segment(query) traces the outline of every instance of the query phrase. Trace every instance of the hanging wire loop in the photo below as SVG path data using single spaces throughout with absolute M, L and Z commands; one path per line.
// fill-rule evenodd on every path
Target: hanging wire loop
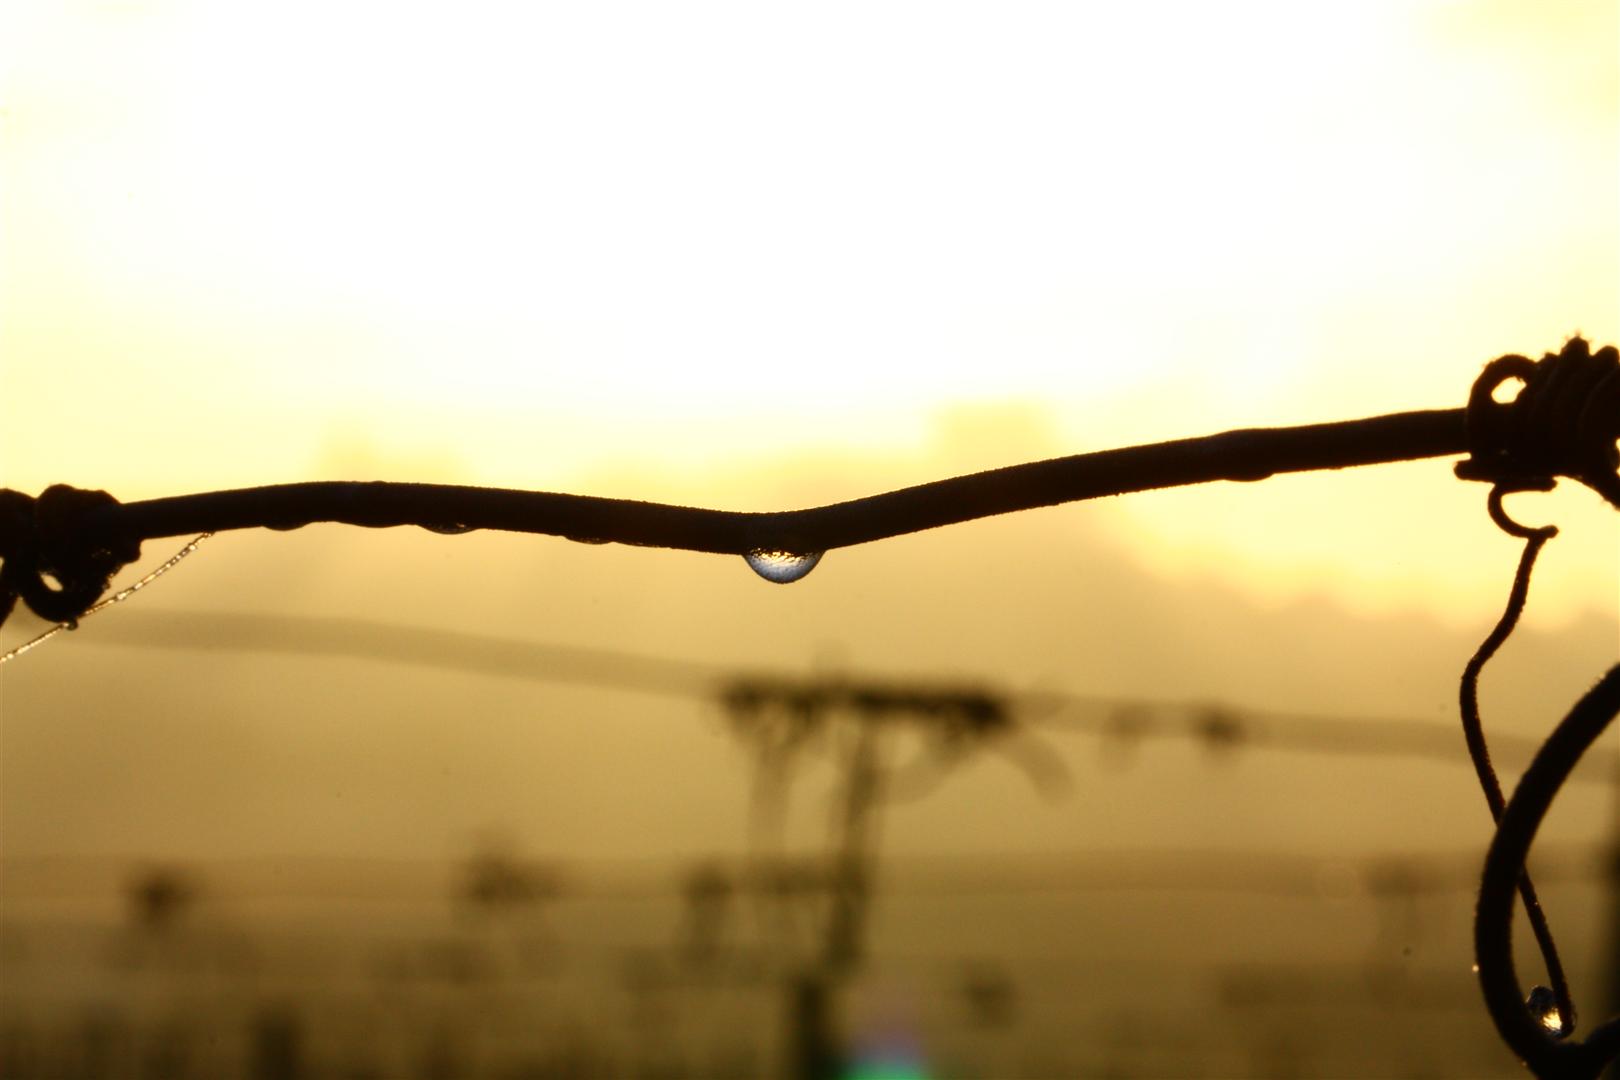
M 1620 1017 L 1613 1018 L 1592 1030 L 1585 1040 L 1559 1039 L 1527 1007 L 1515 969 L 1511 943 L 1514 900 L 1535 834 L 1557 793 L 1582 757 L 1620 712 L 1620 667 L 1618 663 L 1577 703 L 1540 748 L 1505 807 L 1486 858 L 1475 918 L 1475 954 L 1487 1007 L 1504 1041 L 1538 1078 L 1596 1079 L 1607 1063 L 1620 1057 Z
M 1507 517 L 1500 503 L 1503 488 L 1492 489 L 1490 503 L 1492 519 L 1508 533 L 1526 540 L 1503 615 L 1467 663 L 1460 681 L 1460 713 L 1468 752 L 1495 825 L 1500 823 L 1506 801 L 1488 750 L 1478 702 L 1478 681 L 1483 668 L 1512 634 L 1525 607 L 1535 562 L 1542 547 L 1557 531 L 1555 527 L 1527 528 Z M 1517 882 L 1531 929 L 1547 969 L 1559 1038 L 1572 1034 L 1576 1023 L 1576 1012 L 1558 950 L 1532 878 L 1527 870 Z

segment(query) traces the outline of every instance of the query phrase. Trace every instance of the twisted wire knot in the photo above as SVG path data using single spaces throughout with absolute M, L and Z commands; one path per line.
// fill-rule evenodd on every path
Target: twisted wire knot
M 18 598 L 42 620 L 71 624 L 98 600 L 120 568 L 140 557 L 140 540 L 117 533 L 84 529 L 84 517 L 90 511 L 119 504 L 110 493 L 58 484 L 47 488 L 38 498 L 11 489 L 0 489 L 0 625 L 10 616 Z
M 1558 354 L 1547 353 L 1538 362 L 1519 355 L 1507 355 L 1490 362 L 1473 385 L 1466 410 L 1470 457 L 1456 466 L 1455 473 L 1461 479 L 1486 481 L 1505 491 L 1551 489 L 1560 475 L 1584 483 L 1620 510 L 1620 366 L 1620 351 L 1609 345 L 1592 354 L 1588 341 L 1576 336 Z M 1525 385 L 1514 400 L 1505 403 L 1494 400 L 1493 393 L 1508 380 L 1521 380 Z

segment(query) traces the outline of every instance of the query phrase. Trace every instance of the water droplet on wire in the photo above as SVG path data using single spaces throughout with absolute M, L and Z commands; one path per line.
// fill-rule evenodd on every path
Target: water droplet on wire
M 1545 985 L 1536 985 L 1531 991 L 1526 1000 L 1526 1006 L 1532 1016 L 1542 1028 L 1555 1037 L 1562 1037 L 1563 1020 L 1553 991 Z
M 823 552 L 798 553 L 775 549 L 756 549 L 745 556 L 748 565 L 760 576 L 770 582 L 784 584 L 800 580 L 813 570 L 822 557 Z
M 467 524 L 456 522 L 437 522 L 433 523 L 424 523 L 420 526 L 427 531 L 443 535 L 458 535 L 473 531 L 475 527 Z

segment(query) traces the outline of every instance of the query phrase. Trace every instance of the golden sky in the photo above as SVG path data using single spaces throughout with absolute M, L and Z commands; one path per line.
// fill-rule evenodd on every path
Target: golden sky
M 394 479 L 560 490 L 750 510 L 814 505 L 1008 463 L 1232 429 L 1458 406 L 1488 359 L 1620 337 L 1620 4 L 1555 0 L 1094 3 L 224 3 L 213 0 L 0 2 L 0 485 L 32 492 L 61 481 L 137 498 L 309 479 Z M 820 713 L 833 727 L 778 772 L 783 850 L 829 852 L 861 722 L 876 767 L 868 830 L 883 891 L 902 857 L 933 856 L 986 884 L 958 905 L 889 906 L 871 941 L 922 963 L 908 931 L 949 955 L 1038 955 L 1041 970 L 1092 983 L 1108 1038 L 1134 1039 L 1178 998 L 1269 1041 L 1261 1072 L 1304 1061 L 1223 973 L 1319 966 L 1330 987 L 1468 987 L 1465 898 L 1407 894 L 1384 867 L 1474 867 L 1492 826 L 1457 728 L 1457 676 L 1502 606 L 1519 546 L 1488 523 L 1484 490 L 1432 461 L 1164 492 L 1021 514 L 830 552 L 801 584 L 765 584 L 734 558 L 494 533 L 326 527 L 219 535 L 142 593 L 0 670 L 0 930 L 50 919 L 37 970 L 127 952 L 67 929 L 115 905 L 131 867 L 181 866 L 235 954 L 255 914 L 321 952 L 309 926 L 373 927 L 402 942 L 399 897 L 374 905 L 409 864 L 463 858 L 495 838 L 565 867 L 622 859 L 667 883 L 701 859 L 761 852 L 773 774 L 726 700 L 723 678 L 865 679 L 902 691 L 969 687 L 1003 706 L 1018 738 L 978 744 L 929 714 Z M 1526 621 L 1480 680 L 1486 726 L 1507 787 L 1550 726 L 1615 658 L 1620 631 L 1620 514 L 1568 481 L 1552 496 L 1514 496 L 1514 513 L 1564 530 L 1541 557 Z M 1540 876 L 1615 846 L 1616 741 L 1608 738 L 1558 796 L 1533 858 L 1582 1002 L 1600 1001 L 1598 949 L 1616 908 L 1601 881 Z M 579 894 L 636 986 L 660 970 L 609 914 L 629 893 Z M 1368 751 L 1382 721 L 1428 726 L 1431 750 Z M 1142 701 L 1174 704 L 1181 737 L 1133 738 Z M 55 975 L 13 991 L 26 1017 L 72 1000 Z M 130 973 L 121 962 L 70 1020 L 103 1017 Z M 371 884 L 342 900 L 302 891 L 346 867 Z M 550 921 L 572 980 L 591 939 Z M 1302 896 L 1268 891 L 1275 866 L 1308 867 Z M 45 628 L 22 611 L 4 626 L 0 654 Z M 994 906 L 1025 859 L 1030 903 Z M 151 541 L 128 583 L 183 544 Z M 1099 884 L 1095 901 L 1064 893 L 1070 870 Z
M 1499 354 L 1556 351 L 1571 334 L 1620 343 L 1620 6 L 1610 0 L 1301 0 L 1145 3 L 447 3 L 28 0 L 0 5 L 0 486 L 32 492 L 63 481 L 133 499 L 316 478 L 413 480 L 570 491 L 758 511 L 813 505 L 1015 462 L 1220 431 L 1462 405 L 1481 366 Z M 1313 855 L 1330 871 L 1401 855 L 1471 867 L 1491 828 L 1456 725 L 1458 672 L 1502 607 L 1519 547 L 1487 521 L 1484 491 L 1439 460 L 1156 493 L 1004 517 L 829 553 L 802 584 L 767 585 L 732 558 L 506 534 L 312 528 L 218 535 L 150 589 L 0 669 L 0 909 L 26 912 L 29 862 L 104 856 L 116 868 L 175 860 L 456 859 L 494 834 L 544 858 L 684 861 L 757 849 L 765 774 L 714 685 L 650 693 L 639 656 L 725 674 L 982 688 L 1021 726 L 1023 758 L 945 739 L 931 717 L 882 726 L 885 799 L 870 828 L 883 856 L 945 855 L 992 874 L 998 856 L 1121 867 Z M 1506 785 L 1561 713 L 1615 657 L 1620 631 L 1620 514 L 1568 481 L 1554 495 L 1514 496 L 1514 514 L 1563 529 L 1541 558 L 1524 627 L 1485 673 L 1480 698 Z M 1361 941 L 1400 898 L 1370 891 L 1339 925 L 1204 893 L 1190 919 L 1146 890 L 1118 894 L 1158 937 L 1077 919 L 1061 928 L 1153 983 L 1150 1011 L 1207 980 L 1182 964 L 1185 942 L 1248 962 L 1394 961 Z M 1562 791 L 1537 848 L 1592 854 L 1615 844 L 1614 739 Z M 802 755 L 781 829 L 790 850 L 826 845 L 847 747 L 835 731 Z M 1120 734 L 1140 701 L 1180 703 L 1205 722 L 1270 716 L 1297 746 Z M 1305 739 L 1321 719 L 1427 722 L 1455 754 L 1374 753 Z M 1595 881 L 1555 917 L 1584 1002 L 1613 906 Z M 1053 955 L 1041 922 L 935 916 L 952 949 L 995 950 L 998 933 Z M 1465 979 L 1467 943 L 1451 932 L 1419 970 Z M 6 624 L 0 653 L 44 628 L 21 611 Z M 181 546 L 154 540 L 126 583 Z M 939 782 L 902 800 L 902 774 Z
M 587 491 L 765 510 L 1039 456 L 1219 430 L 1460 404 L 1481 363 L 1509 350 L 1539 355 L 1578 330 L 1602 344 L 1620 338 L 1620 102 L 1612 2 L 1118 4 L 522 5 L 218 4 L 115 0 L 10 6 L 3 36 L 0 483 L 32 491 L 61 480 L 132 498 L 316 477 L 418 479 Z M 1483 492 L 1432 464 L 1127 499 L 1096 512 L 1159 570 L 1224 579 L 1274 603 L 1319 591 L 1360 609 L 1416 609 L 1467 622 L 1495 610 L 1514 553 L 1483 518 Z M 1565 526 L 1539 582 L 1533 619 L 1617 610 L 1617 516 L 1577 489 L 1520 511 Z M 824 483 L 794 480 L 807 461 Z

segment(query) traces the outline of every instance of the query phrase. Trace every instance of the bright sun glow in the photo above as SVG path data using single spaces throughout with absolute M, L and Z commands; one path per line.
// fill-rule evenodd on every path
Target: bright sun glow
M 1210 382 L 1227 395 L 1271 394 L 1292 381 L 1323 303 L 1348 306 L 1425 276 L 1466 273 L 1544 224 L 1500 217 L 1501 195 L 1542 183 L 1560 136 L 1477 62 L 1439 66 L 1380 5 L 1185 5 L 1173 21 L 1130 5 L 1031 11 L 881 5 L 800 15 L 734 6 L 648 6 L 618 15 L 592 8 L 408 9 L 151 4 L 40 17 L 59 48 L 22 70 L 11 122 L 23 196 L 75 212 L 20 224 L 24 243 L 69 242 L 54 263 L 117 305 L 161 311 L 183 305 L 276 334 L 269 351 L 294 372 L 319 368 L 347 392 L 479 407 L 543 398 L 640 411 L 835 410 L 851 397 L 908 402 L 1059 392 L 1105 399 L 1159 377 L 1197 378 L 1191 340 L 1217 355 L 1236 344 L 1243 358 Z M 1529 140 L 1501 159 L 1501 136 L 1473 125 L 1473 115 Z M 319 356 L 288 348 L 302 329 L 331 341 Z

